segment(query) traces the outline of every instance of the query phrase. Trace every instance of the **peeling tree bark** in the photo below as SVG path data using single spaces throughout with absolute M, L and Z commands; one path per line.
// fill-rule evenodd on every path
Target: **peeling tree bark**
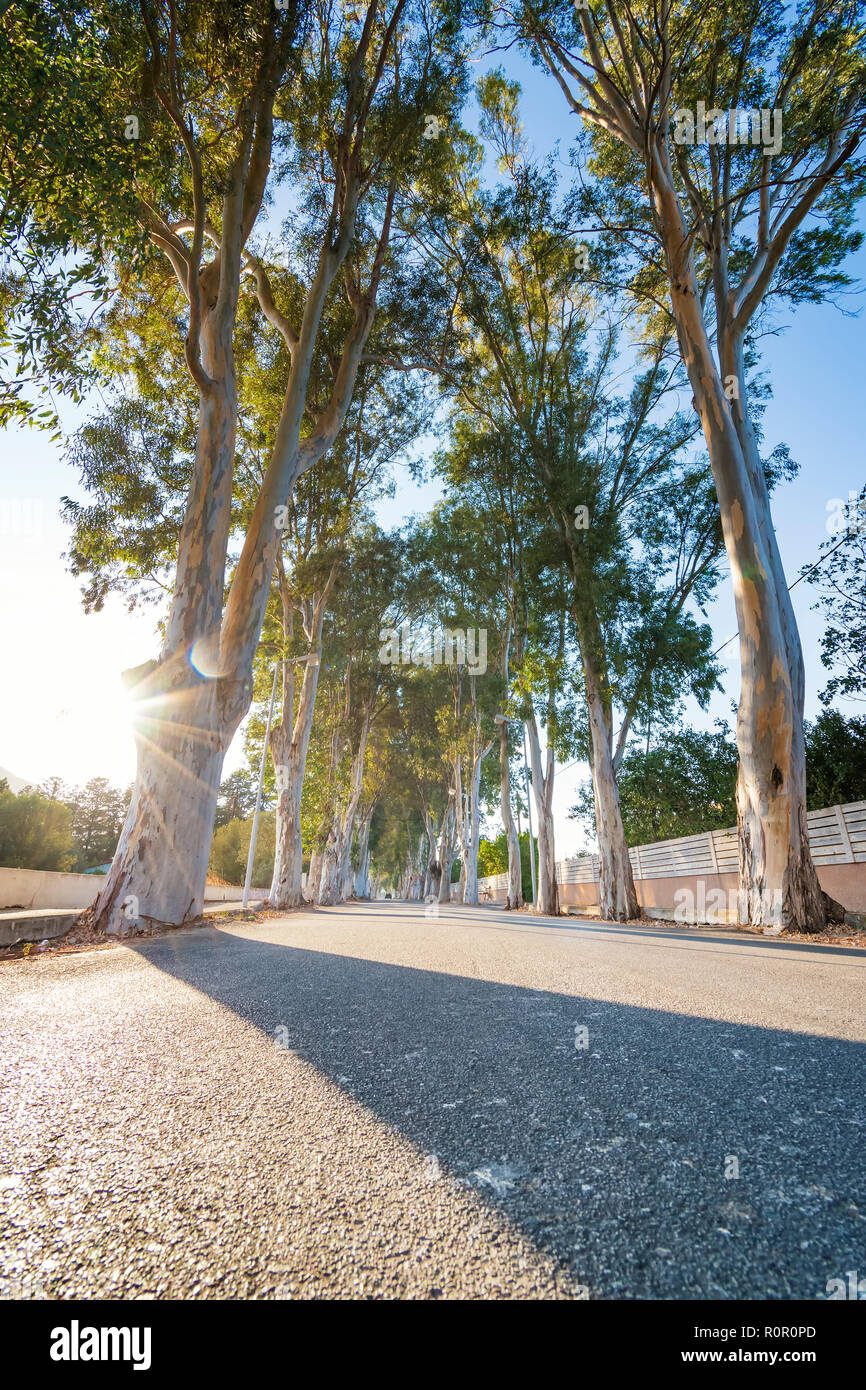
M 828 917 L 808 844 L 805 793 L 805 768 L 801 745 L 797 658 L 790 645 L 790 623 L 780 591 L 779 570 L 767 538 L 772 527 L 766 489 L 757 498 L 747 460 L 707 335 L 697 293 L 691 250 L 672 183 L 658 176 L 655 183 L 656 208 L 666 254 L 680 347 L 704 431 L 719 502 L 738 619 L 742 684 L 737 725 L 739 768 L 737 788 L 739 855 L 739 916 L 742 923 L 784 925 L 804 932 L 821 930 Z
M 587 683 L 587 706 L 592 739 L 592 757 L 591 768 L 599 859 L 599 915 L 608 920 L 627 921 L 638 916 L 639 908 L 622 820 L 617 780 L 615 774 L 606 709 L 596 686 L 591 689 Z
M 789 903 L 785 906 L 786 883 L 766 884 L 762 854 L 755 856 L 752 847 L 766 838 L 766 830 L 760 830 L 760 799 L 755 803 L 753 792 L 743 799 L 744 817 L 740 831 L 740 921 L 803 922 L 805 930 L 819 930 L 826 920 L 828 900 L 821 890 L 809 847 L 808 836 L 804 726 L 805 672 L 801 642 L 771 515 L 770 500 L 753 425 L 748 410 L 742 336 L 726 326 L 720 334 L 719 352 L 722 378 L 737 380 L 740 394 L 730 406 L 755 501 L 757 519 L 779 607 L 779 619 L 785 650 L 791 694 L 791 742 L 788 778 L 791 808 L 788 833 L 790 840 L 787 870 L 782 875 L 790 880 Z
M 307 902 L 314 905 L 318 903 L 324 859 L 324 851 L 318 851 L 314 850 L 311 854 L 307 881 L 306 896 Z
M 627 921 L 638 916 L 639 907 L 622 819 L 616 773 L 612 713 L 610 701 L 604 697 L 604 683 L 598 667 L 597 656 L 603 657 L 603 637 L 590 594 L 590 578 L 583 574 L 572 542 L 572 557 L 575 599 L 574 612 L 583 673 L 589 730 L 595 820 L 599 859 L 599 910 L 602 917 L 609 920 Z

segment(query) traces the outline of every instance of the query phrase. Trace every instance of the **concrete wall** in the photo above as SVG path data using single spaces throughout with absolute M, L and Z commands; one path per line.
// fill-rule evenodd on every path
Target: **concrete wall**
M 693 894 L 696 905 L 716 890 L 721 889 L 728 895 L 737 888 L 737 873 L 725 872 L 717 874 L 685 875 L 634 880 L 640 906 L 667 910 L 673 915 L 676 904 L 685 901 L 674 896 L 685 889 Z M 866 913 L 866 863 L 818 865 L 817 871 L 820 884 L 824 891 L 851 912 Z M 570 906 L 592 907 L 598 905 L 598 888 L 597 883 L 559 884 L 560 903 L 563 908 Z M 498 888 L 484 893 L 484 879 L 479 884 L 481 901 L 504 904 L 507 890 Z
M 33 909 L 82 909 L 89 906 L 107 882 L 107 875 L 51 872 L 0 867 L 0 911 L 16 908 Z M 207 885 L 205 892 L 205 902 L 240 901 L 242 897 L 242 887 L 214 885 Z M 251 889 L 251 897 L 261 899 L 267 896 L 267 889 Z

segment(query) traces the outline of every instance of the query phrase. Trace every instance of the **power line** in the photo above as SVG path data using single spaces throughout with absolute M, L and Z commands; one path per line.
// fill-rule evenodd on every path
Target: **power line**
M 792 591 L 798 584 L 827 560 L 834 552 L 840 548 L 847 538 L 847 536 L 843 536 L 841 540 L 821 557 L 820 559 L 807 570 L 803 571 L 793 583 L 787 586 L 788 592 Z M 710 659 L 721 651 L 740 635 L 736 633 L 730 637 L 718 648 L 710 654 Z
M 555 770 L 554 776 L 556 776 L 581 762 L 587 761 L 583 758 L 577 758 L 568 764 Z

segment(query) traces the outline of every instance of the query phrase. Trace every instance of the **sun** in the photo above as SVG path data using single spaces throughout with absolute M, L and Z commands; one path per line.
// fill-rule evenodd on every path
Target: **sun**
M 53 762 L 58 774 L 66 781 L 81 785 L 95 777 L 104 777 L 117 786 L 125 786 L 134 778 L 136 763 L 134 724 L 141 707 L 119 679 L 115 685 L 110 682 L 94 686 L 85 698 L 74 698 L 58 710 L 53 730 L 47 731 L 56 751 Z

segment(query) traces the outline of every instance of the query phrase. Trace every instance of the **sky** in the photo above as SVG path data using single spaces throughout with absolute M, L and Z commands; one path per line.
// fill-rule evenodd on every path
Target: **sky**
M 120 672 L 158 654 L 154 609 L 128 613 L 118 597 L 109 598 L 102 613 L 85 615 L 80 602 L 80 582 L 67 574 L 63 557 L 69 535 L 58 514 L 61 495 L 85 496 L 59 445 L 30 430 L 10 430 L 5 435 L 0 480 L 0 645 L 6 677 L 0 684 L 0 767 L 34 783 L 55 775 L 74 785 L 99 775 L 123 785 L 134 777 L 135 757 Z M 778 336 L 765 340 L 763 364 L 774 390 L 764 421 L 766 450 L 784 440 L 801 466 L 798 478 L 779 487 L 773 501 L 774 520 L 789 584 L 804 565 L 814 562 L 827 535 L 828 507 L 864 485 L 866 324 L 860 295 L 847 301 L 848 317 L 831 305 L 801 307 Z M 562 98 L 552 82 L 508 55 L 507 68 L 524 83 L 523 117 L 527 134 L 540 154 L 560 138 L 565 150 L 571 129 Z M 820 663 L 821 620 L 812 610 L 816 592 L 803 582 L 792 593 L 806 660 L 806 715 L 816 716 L 827 675 Z M 555 805 L 557 859 L 584 848 L 585 834 L 566 814 L 588 769 L 581 764 L 557 774 Z M 436 483 L 419 484 L 398 472 L 396 495 L 379 504 L 379 523 L 392 527 L 426 510 L 440 493 Z M 707 728 L 718 715 L 730 722 L 739 687 L 738 643 L 734 640 L 721 655 L 725 665 L 724 686 L 705 713 L 690 703 L 688 721 Z M 730 582 L 725 579 L 708 614 L 718 646 L 737 630 Z M 243 765 L 241 728 L 227 757 L 226 772 Z M 848 261 L 848 272 L 866 283 L 866 250 Z M 84 413 L 65 410 L 63 424 L 72 429 Z

